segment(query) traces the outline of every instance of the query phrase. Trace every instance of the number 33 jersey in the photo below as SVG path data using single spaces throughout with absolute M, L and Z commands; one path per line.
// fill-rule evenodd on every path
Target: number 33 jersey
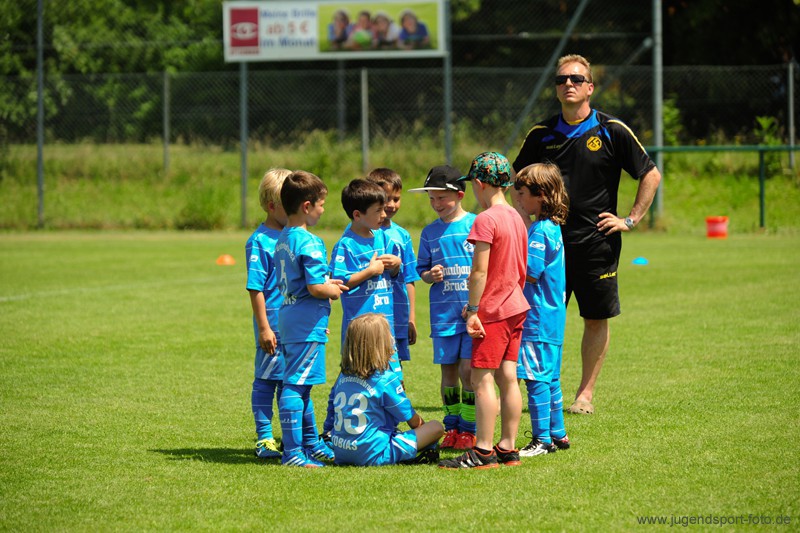
M 337 463 L 369 465 L 381 458 L 390 442 L 391 435 L 396 432 L 398 424 L 412 418 L 414 411 L 396 373 L 390 370 L 374 372 L 367 380 L 354 375 L 340 374 L 333 388 L 334 427 L 331 440 Z

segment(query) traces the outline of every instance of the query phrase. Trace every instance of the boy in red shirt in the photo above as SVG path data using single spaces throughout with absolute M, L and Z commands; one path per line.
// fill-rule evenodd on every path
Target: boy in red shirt
M 469 302 L 464 311 L 468 334 L 473 337 L 471 383 L 475 392 L 477 438 L 475 447 L 454 459 L 440 461 L 439 467 L 450 469 L 473 468 L 481 469 L 497 467 L 501 464 L 514 467 L 520 464 L 519 453 L 515 445 L 521 414 L 522 400 L 516 376 L 516 372 L 523 322 L 530 307 L 523 293 L 526 276 L 527 250 L 527 232 L 519 213 L 506 201 L 505 190 L 513 184 L 510 165 L 506 157 L 496 152 L 483 152 L 473 160 L 469 173 L 460 179 L 471 181 L 476 199 L 484 211 L 477 216 L 467 240 L 475 245 L 471 274 L 469 278 Z M 501 413 L 501 440 L 493 447 L 494 429 L 498 410 L 495 385 L 499 388 Z

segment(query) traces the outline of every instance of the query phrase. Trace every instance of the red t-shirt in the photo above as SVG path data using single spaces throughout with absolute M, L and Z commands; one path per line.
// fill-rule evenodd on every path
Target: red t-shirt
M 512 207 L 502 204 L 497 204 L 477 215 L 467 239 L 470 243 L 485 242 L 491 245 L 485 289 L 480 301 L 478 315 L 482 322 L 493 322 L 505 319 L 528 311 L 530 307 L 523 293 L 526 275 L 527 257 L 527 232 L 521 217 Z

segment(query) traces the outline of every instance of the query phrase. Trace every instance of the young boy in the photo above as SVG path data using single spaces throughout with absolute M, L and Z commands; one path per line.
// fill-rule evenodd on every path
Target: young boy
M 417 270 L 417 259 L 409 232 L 392 220 L 399 210 L 401 205 L 402 179 L 398 173 L 388 168 L 375 168 L 366 179 L 383 187 L 387 199 L 384 209 L 386 217 L 381 228 L 393 243 L 391 253 L 401 258 L 402 265 L 400 273 L 392 279 L 392 285 L 394 321 L 394 333 L 400 363 L 410 360 L 410 345 L 416 344 L 415 282 L 420 279 Z
M 439 364 L 441 369 L 441 393 L 444 409 L 445 436 L 441 444 L 441 448 L 471 449 L 475 443 L 475 396 L 470 381 L 470 365 L 472 341 L 467 332 L 461 313 L 468 297 L 467 278 L 471 268 L 473 245 L 466 240 L 476 216 L 462 209 L 461 203 L 464 196 L 465 184 L 459 180 L 462 174 L 456 169 L 447 165 L 431 168 L 422 187 L 408 192 L 427 192 L 432 208 L 439 217 L 423 229 L 420 238 L 417 269 L 421 279 L 430 285 L 430 320 L 435 364 Z
M 520 465 L 519 453 L 515 444 L 521 413 L 521 396 L 516 374 L 523 322 L 529 307 L 523 292 L 526 275 L 527 245 L 525 226 L 518 212 L 507 203 L 505 190 L 512 185 L 510 164 L 504 156 L 495 152 L 484 152 L 474 159 L 468 174 L 462 180 L 471 180 L 475 196 L 484 211 L 477 216 L 470 232 L 468 239 L 475 247 L 469 282 L 469 299 L 464 311 L 467 331 L 472 339 L 472 383 L 476 396 L 477 440 L 474 447 L 457 458 L 441 461 L 438 466 L 449 469 L 474 468 L 480 469 L 497 467 L 499 462 L 509 466 Z M 501 411 L 501 440 L 492 447 L 497 413 L 496 384 L 499 390 Z
M 279 409 L 282 432 L 283 452 L 282 461 L 284 465 L 312 468 L 324 466 L 318 459 L 334 459 L 333 451 L 319 438 L 310 392 L 313 385 L 325 383 L 325 347 L 331 299 L 338 299 L 347 288 L 337 281 L 328 279 L 327 255 L 323 241 L 309 232 L 308 228 L 316 225 L 324 211 L 327 188 L 316 175 L 300 170 L 288 175 L 281 189 L 281 202 L 287 214 L 287 224 L 279 236 L 275 251 L 279 287 L 283 299 L 278 316 L 278 324 L 286 365 Z
M 386 201 L 385 192 L 381 186 L 363 179 L 354 179 L 342 191 L 342 205 L 351 222 L 333 248 L 330 266 L 331 277 L 345 285 L 349 290 L 341 299 L 343 312 L 341 332 L 341 346 L 344 347 L 347 328 L 351 321 L 358 316 L 370 312 L 382 313 L 394 330 L 391 276 L 398 276 L 401 264 L 400 257 L 388 253 L 392 246 L 386 233 L 380 230 L 385 218 L 384 208 Z M 323 434 L 326 440 L 333 427 L 333 395 L 328 400 L 327 416 L 323 428 Z M 395 352 L 390 361 L 391 369 L 397 373 L 402 381 L 402 373 L 397 355 Z
M 383 313 L 393 328 L 394 322 L 392 295 L 392 277 L 399 274 L 401 259 L 391 253 L 392 243 L 385 232 L 379 231 L 386 217 L 385 212 L 386 194 L 381 186 L 363 179 L 354 179 L 342 191 L 342 205 L 351 222 L 333 248 L 330 265 L 331 278 L 339 281 L 350 289 L 342 297 L 343 318 L 341 332 L 341 345 L 343 347 L 348 324 L 356 317 L 367 312 Z M 395 356 L 395 367 L 399 364 Z
M 518 378 L 525 380 L 532 428 L 531 441 L 520 450 L 520 456 L 535 456 L 554 452 L 558 449 L 567 449 L 571 446 L 564 426 L 563 397 L 560 385 L 560 373 L 566 314 L 565 292 L 566 288 L 563 239 L 560 226 L 565 223 L 568 212 L 568 200 L 559 166 L 552 163 L 535 163 L 520 170 L 515 179 L 514 201 L 528 229 L 528 253 L 527 276 L 524 293 L 531 307 L 524 324 L 517 373 Z
M 251 401 L 257 436 L 255 453 L 260 458 L 276 458 L 282 456 L 274 439 L 272 426 L 273 400 L 281 396 L 284 367 L 284 359 L 281 355 L 279 338 L 276 332 L 278 328 L 278 312 L 282 299 L 278 289 L 274 256 L 276 242 L 281 231 L 288 221 L 280 200 L 280 192 L 284 179 L 292 172 L 286 169 L 274 168 L 266 172 L 259 186 L 259 199 L 261 207 L 267 214 L 266 219 L 250 237 L 246 243 L 247 271 L 247 289 L 251 302 L 256 349 L 254 370 L 255 374 L 252 386 Z

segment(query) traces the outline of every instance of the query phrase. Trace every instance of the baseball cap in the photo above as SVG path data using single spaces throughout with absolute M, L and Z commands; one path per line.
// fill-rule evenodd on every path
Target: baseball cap
M 460 178 L 461 182 L 465 181 L 475 179 L 496 187 L 507 187 L 513 185 L 511 178 L 511 167 L 507 158 L 503 155 L 497 152 L 483 152 L 474 158 L 471 164 L 468 174 Z
M 420 188 L 411 189 L 407 192 L 446 191 L 459 191 L 464 192 L 466 188 L 466 184 L 461 181 L 461 172 L 453 167 L 446 165 L 442 165 L 431 168 L 425 180 L 424 186 Z

